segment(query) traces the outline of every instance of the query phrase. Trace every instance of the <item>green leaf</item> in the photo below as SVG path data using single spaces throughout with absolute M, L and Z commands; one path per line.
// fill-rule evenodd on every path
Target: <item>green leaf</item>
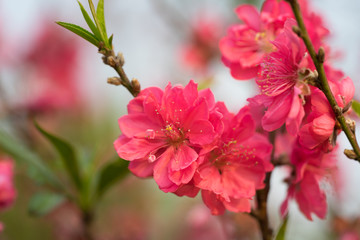
M 109 39 L 110 40 L 108 40 L 111 50 L 112 48 L 113 34 L 112 34 Z
M 93 34 L 88 31 L 84 29 L 79 26 L 73 24 L 62 22 L 56 22 L 56 23 L 65 28 L 69 30 L 86 40 L 91 43 L 97 47 L 99 47 L 99 40 Z
M 99 180 L 97 188 L 97 192 L 98 196 L 102 196 L 105 192 L 107 190 L 114 184 L 118 181 L 122 179 L 129 173 L 128 166 L 128 162 L 118 157 L 117 156 L 117 160 L 109 163 L 101 169 L 100 174 Z
M 43 162 L 39 156 L 31 151 L 24 145 L 20 143 L 11 136 L 4 132 L 0 130 L 0 149 L 11 156 L 19 162 L 23 162 L 35 169 L 37 175 L 40 175 L 43 180 L 54 188 L 66 192 L 63 186 L 57 177 Z
M 86 11 L 82 4 L 78 1 L 78 3 L 79 5 L 84 18 L 92 32 L 93 32 L 95 36 L 99 41 L 101 38 L 101 36 L 99 31 L 95 25 Z
M 352 104 L 352 108 L 356 114 L 360 117 L 360 102 L 353 100 Z
M 29 202 L 28 206 L 28 210 L 30 215 L 36 217 L 40 217 L 45 215 L 49 213 L 65 201 L 67 199 L 62 195 L 49 192 L 41 192 L 33 195 Z
M 104 42 L 107 47 L 111 47 L 109 44 L 107 36 L 106 28 L 105 24 L 104 9 L 104 0 L 99 0 L 96 11 L 96 15 L 98 22 L 99 25 L 98 26 L 99 29 L 101 34 L 103 37 Z
M 93 0 L 88 0 L 89 6 L 93 17 L 95 21 L 96 24 L 97 22 L 96 14 L 95 10 L 94 5 L 92 1 Z
M 42 135 L 48 139 L 56 149 L 60 155 L 67 171 L 75 185 L 78 189 L 81 189 L 81 182 L 78 159 L 77 159 L 74 151 L 72 146 L 67 142 L 64 140 L 60 139 L 60 138 L 49 133 L 43 129 L 35 122 L 35 125 L 38 130 L 42 133 Z
M 288 215 L 286 215 L 281 226 L 280 227 L 280 228 L 276 236 L 275 240 L 285 240 L 286 231 L 287 227 L 288 219 Z

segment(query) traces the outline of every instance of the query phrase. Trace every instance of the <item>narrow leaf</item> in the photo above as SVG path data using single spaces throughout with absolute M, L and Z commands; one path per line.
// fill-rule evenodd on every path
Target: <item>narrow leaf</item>
M 96 14 L 93 2 L 91 1 L 93 0 L 88 0 L 89 6 L 93 17 L 95 21 L 96 24 L 97 21 Z
M 360 102 L 353 100 L 352 104 L 352 108 L 356 114 L 360 117 Z
M 81 3 L 78 0 L 78 3 L 79 5 L 84 18 L 92 32 L 92 34 L 93 32 L 95 36 L 99 41 L 101 38 L 101 36 L 99 31 L 92 20 L 91 19 L 87 12 Z
M 55 188 L 61 191 L 65 191 L 61 183 L 56 176 L 43 162 L 40 157 L 31 151 L 12 137 L 6 133 L 0 130 L 0 149 L 11 156 L 19 162 L 23 162 L 29 165 L 35 170 L 37 175 L 40 175 L 42 179 L 46 181 L 50 185 Z
M 42 135 L 48 139 L 56 149 L 60 155 L 63 161 L 64 165 L 76 187 L 79 189 L 81 188 L 81 182 L 79 168 L 78 161 L 72 146 L 67 142 L 63 140 L 58 137 L 51 134 L 47 132 L 43 129 L 36 123 L 35 124 L 36 128 L 42 133 Z
M 128 164 L 129 163 L 124 160 L 117 157 L 117 160 L 109 163 L 101 169 L 100 174 L 97 190 L 97 192 L 98 196 L 102 196 L 105 191 L 107 190 L 114 184 L 125 177 L 129 172 L 128 168 Z
M 286 231 L 287 227 L 288 219 L 288 215 L 286 215 L 281 226 L 280 227 L 280 228 L 276 236 L 275 240 L 285 240 Z
M 108 42 L 106 28 L 105 24 L 104 9 L 104 0 L 99 0 L 96 11 L 97 21 L 98 19 L 99 27 L 98 25 L 101 34 L 103 37 L 104 42 L 106 46 L 111 47 Z
M 42 193 L 37 193 L 33 195 L 29 202 L 28 209 L 30 215 L 36 217 L 40 217 L 45 215 L 49 213 L 60 205 L 65 201 L 65 197 L 62 195 L 49 192 L 40 192 Z
M 69 30 L 86 40 L 91 43 L 97 47 L 99 47 L 99 40 L 93 34 L 88 31 L 84 29 L 79 26 L 73 24 L 62 22 L 56 22 L 56 23 L 65 28 Z
M 112 50 L 112 48 L 113 34 L 112 34 L 109 39 L 109 46 Z

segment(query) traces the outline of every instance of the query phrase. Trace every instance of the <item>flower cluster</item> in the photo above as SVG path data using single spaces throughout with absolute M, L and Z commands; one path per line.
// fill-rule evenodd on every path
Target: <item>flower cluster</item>
M 213 94 L 209 89 L 198 91 L 195 83 L 191 80 L 186 87 L 169 85 L 163 90 L 153 87 L 142 90 L 140 94 L 128 104 L 128 115 L 122 116 L 119 120 L 119 124 L 122 134 L 114 143 L 117 153 L 121 158 L 130 161 L 129 168 L 137 177 L 153 177 L 161 190 L 165 192 L 172 192 L 180 196 L 184 195 L 194 197 L 201 189 L 203 201 L 211 210 L 213 214 L 222 214 L 226 209 L 236 212 L 250 212 L 251 208 L 250 201 L 255 195 L 256 190 L 264 187 L 263 182 L 266 172 L 272 170 L 270 159 L 272 148 L 266 137 L 255 132 L 256 125 L 248 107 L 244 107 L 236 115 L 229 112 L 222 102 L 215 102 Z
M 239 80 L 255 79 L 260 93 L 255 97 L 248 99 L 249 105 L 244 107 L 236 114 L 230 113 L 222 102 L 216 102 L 210 90 L 198 91 L 195 83 L 191 81 L 186 87 L 168 85 L 164 91 L 154 87 L 145 89 L 128 104 L 128 114 L 119 119 L 119 124 L 122 134 L 115 142 L 115 147 L 119 156 L 124 159 L 130 161 L 129 168 L 138 177 L 153 177 L 161 190 L 183 196 L 195 197 L 200 190 L 204 202 L 214 215 L 223 214 L 226 209 L 235 212 L 250 212 L 252 207 L 251 201 L 258 190 L 264 188 L 265 173 L 272 171 L 274 165 L 290 165 L 292 169 L 286 180 L 289 186 L 287 196 L 282 205 L 281 210 L 282 215 L 286 214 L 289 199 L 295 199 L 304 215 L 311 221 L 313 213 L 324 219 L 327 210 L 326 195 L 320 187 L 320 181 L 326 176 L 336 176 L 336 163 L 333 151 L 336 145 L 336 137 L 341 131 L 334 112 L 323 92 L 316 68 L 299 34 L 299 29 L 288 1 L 265 0 L 260 12 L 252 5 L 242 5 L 235 10 L 242 23 L 230 27 L 226 36 L 222 38 L 219 44 L 223 62 L 230 70 L 232 76 Z M 332 67 L 328 55 L 323 64 L 331 90 L 343 114 L 347 114 L 354 94 L 354 86 L 351 79 Z M 300 5 L 305 24 L 309 30 L 309 36 L 316 50 L 331 52 L 324 41 L 329 34 L 321 17 L 312 11 L 306 0 L 300 0 Z M 268 132 L 278 131 L 274 140 L 276 148 L 268 141 Z
M 242 5 L 236 9 L 236 13 L 243 23 L 230 27 L 227 35 L 220 41 L 220 47 L 225 65 L 229 67 L 233 77 L 239 80 L 254 79 L 260 90 L 260 94 L 248 100 L 252 109 L 265 110 L 258 123 L 266 131 L 273 131 L 285 127 L 293 144 L 288 144 L 287 148 L 292 149 L 288 155 L 288 162 L 293 168 L 292 175 L 286 180 L 289 184 L 288 195 L 281 208 L 283 214 L 287 212 L 288 199 L 294 198 L 305 216 L 311 220 L 311 213 L 315 213 L 319 218 L 324 218 L 326 214 L 326 200 L 325 193 L 319 188 L 319 182 L 323 177 L 336 169 L 334 158 L 329 152 L 333 151 L 336 137 L 341 131 L 333 111 L 326 97 L 319 87 L 318 74 L 302 39 L 297 36 L 296 31 L 297 25 L 289 4 L 285 1 L 266 0 L 260 13 L 252 5 Z M 354 93 L 354 85 L 349 77 L 343 78 L 344 74 L 340 71 L 336 70 L 330 65 L 328 56 L 324 64 L 328 81 L 331 89 L 339 106 L 345 114 L 350 108 L 350 103 Z M 313 12 L 306 0 L 299 1 L 305 24 L 309 30 L 309 35 L 316 51 L 322 46 L 328 53 L 331 49 L 323 42 L 330 33 L 323 24 L 324 22 L 321 17 Z M 282 154 L 276 149 L 276 157 Z M 317 24 L 313 24 L 315 20 Z

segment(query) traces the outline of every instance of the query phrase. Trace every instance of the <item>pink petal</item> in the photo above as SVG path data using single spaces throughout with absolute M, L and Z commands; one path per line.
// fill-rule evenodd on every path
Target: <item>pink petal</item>
M 251 27 L 254 30 L 258 32 L 260 32 L 261 28 L 260 14 L 255 6 L 251 5 L 244 4 L 244 5 L 239 6 L 235 11 L 240 19 L 247 25 Z
M 291 92 L 286 92 L 282 94 L 275 97 L 273 102 L 266 112 L 262 120 L 262 124 L 263 128 L 267 131 L 273 131 L 281 127 L 285 122 L 288 115 L 290 111 L 292 100 L 292 96 Z
M 226 209 L 232 212 L 251 212 L 251 206 L 250 199 L 243 198 L 237 199 L 231 198 L 230 202 L 224 201 L 223 204 L 225 205 Z
M 174 193 L 178 196 L 187 196 L 193 198 L 197 195 L 200 190 L 200 189 L 196 187 L 191 183 L 187 184 L 185 184 L 180 186 Z
M 197 144 L 202 145 L 209 144 L 214 140 L 215 134 L 214 128 L 212 124 L 208 121 L 206 120 L 199 120 L 192 123 L 194 124 L 190 127 L 187 135 L 191 144 Z
M 145 137 L 146 135 L 146 131 L 150 129 L 154 131 L 159 131 L 160 133 L 161 126 L 151 121 L 147 115 L 143 114 L 131 114 L 129 115 L 125 115 L 120 118 L 119 118 L 118 122 L 122 133 L 128 137 L 140 136 Z
M 311 215 L 312 212 L 316 214 L 319 217 L 323 219 L 325 218 L 327 210 L 326 195 L 322 192 L 316 179 L 312 174 L 308 173 L 304 175 L 304 177 L 300 184 L 300 188 L 295 194 L 295 198 L 299 205 L 300 209 L 309 220 L 312 220 Z
M 129 170 L 135 175 L 142 178 L 151 177 L 153 173 L 154 164 L 155 164 L 154 162 L 150 162 L 145 159 L 141 159 L 143 160 L 134 160 L 129 163 Z
M 346 78 L 342 80 L 340 85 L 341 89 L 340 90 L 340 95 L 344 97 L 345 103 L 347 103 L 351 101 L 354 96 L 355 88 L 352 80 L 350 77 L 346 77 Z M 338 104 L 341 106 L 344 106 L 343 101 L 339 102 L 338 100 Z
M 208 120 L 209 118 L 209 108 L 205 99 L 200 99 L 199 101 L 195 103 L 191 110 L 187 113 L 182 124 L 184 130 L 185 129 L 190 129 L 194 123 L 194 121 L 201 120 Z
M 222 194 L 223 190 L 222 182 L 220 173 L 219 173 L 218 169 L 211 164 L 209 163 L 210 164 L 205 164 L 198 168 L 198 174 L 195 174 L 194 178 L 194 182 L 196 186 L 202 189 L 207 190 L 208 190 L 215 193 L 216 194 Z M 223 196 L 223 197 L 228 199 L 228 197 L 227 196 Z
M 177 190 L 178 189 L 178 185 L 177 185 L 170 180 L 168 176 L 169 171 L 168 167 L 171 159 L 173 158 L 175 150 L 172 146 L 166 149 L 166 150 L 158 159 L 154 167 L 153 177 L 156 182 L 161 190 L 165 192 L 173 192 Z
M 188 104 L 188 105 L 192 105 L 198 97 L 198 94 L 197 85 L 193 80 L 189 80 L 191 81 L 185 86 L 184 91 L 184 96 Z
M 296 136 L 299 130 L 300 125 L 305 115 L 305 112 L 302 104 L 302 100 L 300 99 L 298 94 L 294 94 L 292 104 L 286 122 L 286 130 L 287 128 L 289 134 L 293 136 Z
M 179 171 L 174 171 L 170 170 L 169 173 L 169 179 L 177 185 L 185 184 L 189 183 L 192 179 L 197 168 L 198 164 L 195 162 L 194 161 L 191 165 L 184 169 L 178 170 Z
M 227 66 L 230 67 L 232 77 L 233 77 L 238 80 L 247 80 L 256 77 L 260 68 L 259 66 L 251 67 L 244 67 L 242 66 L 238 63 L 231 63 Z
M 161 140 L 154 140 L 150 141 L 145 139 L 139 139 L 133 138 L 129 140 L 129 139 L 122 135 L 114 142 L 114 146 L 119 156 L 124 159 L 129 161 L 137 159 L 146 158 L 148 158 L 150 153 L 155 151 L 164 146 L 165 142 Z
M 171 159 L 170 166 L 171 171 L 178 171 L 186 168 L 192 164 L 193 162 L 197 160 L 198 156 L 198 155 L 194 149 L 190 147 L 185 144 L 183 144 L 179 146 L 174 151 L 174 153 Z
M 333 132 L 335 124 L 335 119 L 331 116 L 327 114 L 325 114 L 313 120 L 312 128 L 311 128 L 314 133 L 315 134 L 321 138 L 319 139 L 328 139 Z
M 225 210 L 225 208 L 223 204 L 214 193 L 210 192 L 211 191 L 202 190 L 202 198 L 206 206 L 210 209 L 212 214 L 215 215 L 220 215 L 224 214 Z

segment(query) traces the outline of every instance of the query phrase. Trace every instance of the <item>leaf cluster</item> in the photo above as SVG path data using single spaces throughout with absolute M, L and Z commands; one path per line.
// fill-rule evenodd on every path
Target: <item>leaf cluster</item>
M 104 9 L 104 0 L 99 0 L 96 11 L 92 0 L 88 0 L 89 5 L 93 21 L 90 16 L 81 3 L 78 1 L 82 14 L 87 24 L 91 31 L 91 32 L 77 25 L 69 23 L 63 22 L 56 22 L 61 26 L 71 31 L 94 45 L 100 49 L 105 48 L 112 51 L 112 42 L 113 34 L 108 38 L 105 24 Z

